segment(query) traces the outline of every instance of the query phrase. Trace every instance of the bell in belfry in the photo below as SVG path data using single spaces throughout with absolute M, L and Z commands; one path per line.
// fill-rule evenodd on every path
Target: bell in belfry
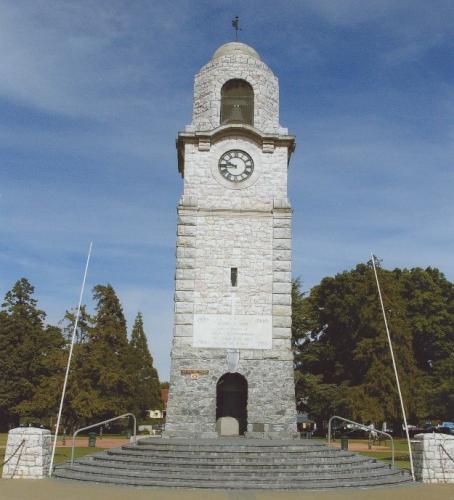
M 242 123 L 245 121 L 243 115 L 241 103 L 237 103 L 233 105 L 232 110 L 229 121 L 231 123 Z

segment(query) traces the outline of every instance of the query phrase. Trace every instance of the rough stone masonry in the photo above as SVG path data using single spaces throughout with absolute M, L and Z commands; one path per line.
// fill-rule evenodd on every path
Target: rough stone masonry
M 5 464 L 3 467 L 2 478 L 17 479 L 40 479 L 48 476 L 50 464 L 52 444 L 51 443 L 51 434 L 49 430 L 31 427 L 23 427 L 10 430 L 8 434 L 7 444 L 5 452 Z
M 436 433 L 419 434 L 415 436 L 412 444 L 412 448 L 414 457 L 415 475 L 417 480 L 427 483 L 454 483 L 454 436 Z
M 247 384 L 247 437 L 294 437 L 296 430 L 296 416 L 291 338 L 291 208 L 287 193 L 287 170 L 295 139 L 279 123 L 279 97 L 278 80 L 253 48 L 234 42 L 221 46 L 195 77 L 192 123 L 179 133 L 177 141 L 179 170 L 184 179 L 183 193 L 178 206 L 175 287 L 175 309 L 169 397 L 164 437 L 216 437 L 217 394 L 221 377 L 231 373 L 241 374 Z M 221 124 L 222 90 L 225 83 L 235 79 L 247 82 L 253 90 L 254 100 L 253 124 L 237 123 Z M 231 182 L 220 175 L 218 165 L 222 154 L 234 150 L 246 153 L 253 160 L 254 170 L 251 176 L 242 182 Z M 232 272 L 237 273 L 237 284 L 231 281 Z

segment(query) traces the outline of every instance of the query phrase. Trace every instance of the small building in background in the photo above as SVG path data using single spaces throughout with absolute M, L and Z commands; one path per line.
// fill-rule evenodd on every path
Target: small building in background
M 166 415 L 166 411 L 168 398 L 169 390 L 168 388 L 162 388 L 160 394 L 163 407 L 163 409 L 153 409 L 149 410 L 149 418 L 158 419 L 165 419 Z

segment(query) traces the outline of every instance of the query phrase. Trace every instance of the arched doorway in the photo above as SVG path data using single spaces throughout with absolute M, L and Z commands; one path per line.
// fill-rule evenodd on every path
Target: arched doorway
M 239 423 L 239 432 L 241 436 L 247 431 L 247 408 L 248 388 L 247 379 L 238 373 L 227 373 L 220 377 L 217 383 L 216 390 L 216 420 L 222 417 L 233 417 L 237 419 Z

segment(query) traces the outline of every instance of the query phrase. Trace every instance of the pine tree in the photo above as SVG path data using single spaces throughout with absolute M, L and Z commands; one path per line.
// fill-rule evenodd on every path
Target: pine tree
M 37 307 L 37 301 L 33 298 L 34 288 L 26 279 L 22 277 L 6 295 L 0 317 L 0 426 L 18 425 L 21 416 L 26 416 L 37 419 L 43 418 L 49 413 L 48 409 L 44 409 L 35 396 L 39 387 L 46 387 L 46 380 L 53 377 L 61 371 L 61 349 L 64 344 L 64 340 L 59 329 L 51 326 L 45 326 L 45 313 Z M 48 390 L 48 405 L 54 407 L 57 398 L 55 394 Z
M 74 346 L 63 410 L 62 428 L 66 429 L 70 432 L 74 431 L 79 426 L 86 425 L 94 420 L 98 420 L 99 396 L 95 383 L 90 377 L 91 372 L 89 361 L 89 345 L 93 328 L 94 328 L 95 319 L 87 313 L 86 306 L 82 305 L 80 311 Z M 74 329 L 76 317 L 75 310 L 66 311 L 63 323 L 63 332 L 67 341 L 67 347 L 64 352 L 65 360 L 65 364 L 67 363 L 69 354 L 69 346 Z
M 130 353 L 130 373 L 132 385 L 132 397 L 130 401 L 130 411 L 138 417 L 145 417 L 147 410 L 154 409 L 158 409 L 162 407 L 160 396 L 160 384 L 158 375 L 156 370 L 153 366 L 153 359 L 149 350 L 144 329 L 142 314 L 139 312 L 135 320 L 129 345 Z
M 127 366 L 128 362 L 128 344 L 126 324 L 121 305 L 112 285 L 97 285 L 94 289 L 94 299 L 96 303 L 96 311 L 93 328 L 91 328 L 89 341 L 83 346 L 81 353 L 84 359 L 80 372 L 80 376 L 77 383 L 81 385 L 79 399 L 81 414 L 88 420 L 106 418 L 118 415 L 127 411 L 127 406 L 130 395 L 131 387 Z

